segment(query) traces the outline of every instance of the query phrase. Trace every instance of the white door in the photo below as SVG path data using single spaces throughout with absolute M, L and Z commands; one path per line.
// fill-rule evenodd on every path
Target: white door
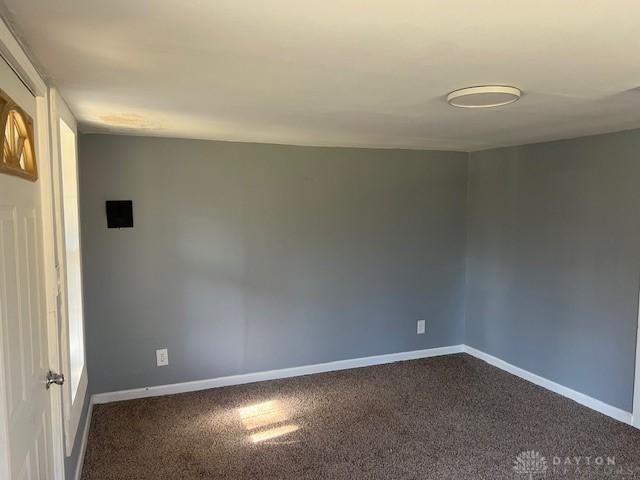
M 15 480 L 29 479 L 46 480 L 55 478 L 53 467 L 50 400 L 46 384 L 48 357 L 40 192 L 40 181 L 32 181 L 0 172 L 0 384 L 0 478 Z M 4 60 L 0 58 L 0 88 L 36 122 L 36 100 L 15 75 Z M 0 133 L 3 143 L 5 131 Z

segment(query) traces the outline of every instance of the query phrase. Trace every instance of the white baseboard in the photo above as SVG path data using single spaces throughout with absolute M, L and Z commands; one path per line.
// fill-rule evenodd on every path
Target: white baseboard
M 633 426 L 633 421 L 631 413 L 610 405 L 586 395 L 513 365 L 503 360 L 469 346 L 465 345 L 463 350 L 469 354 L 507 372 L 575 401 L 589 408 L 620 421 Z
M 530 382 L 571 399 L 585 406 L 622 422 L 633 425 L 633 417 L 631 413 L 610 405 L 518 367 L 498 358 L 467 345 L 451 346 L 381 355 L 289 368 L 229 376 L 202 380 L 96 394 L 91 397 L 91 407 L 95 404 L 174 394 L 277 379 L 356 368 L 465 352 L 496 367 Z M 90 413 L 85 428 L 83 443 L 86 443 Z
M 262 381 L 286 378 L 319 373 L 343 370 L 410 360 L 460 353 L 464 351 L 464 345 L 451 346 L 365 357 L 283 369 L 229 376 L 203 380 L 126 390 L 96 394 L 92 395 L 92 402 L 98 404 L 149 397 L 189 392 L 234 385 L 238 385 Z
M 94 399 L 90 398 L 86 417 L 85 422 L 83 429 L 81 442 L 79 455 L 74 478 L 76 480 L 81 480 L 82 473 L 87 445 L 90 428 L 92 414 L 93 408 L 93 400 Z

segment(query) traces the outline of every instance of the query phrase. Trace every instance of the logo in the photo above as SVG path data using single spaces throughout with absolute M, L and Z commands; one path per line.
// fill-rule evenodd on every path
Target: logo
M 521 452 L 515 459 L 513 469 L 517 474 L 528 475 L 529 480 L 533 480 L 535 475 L 544 475 L 548 468 L 546 458 L 536 451 L 535 450 Z

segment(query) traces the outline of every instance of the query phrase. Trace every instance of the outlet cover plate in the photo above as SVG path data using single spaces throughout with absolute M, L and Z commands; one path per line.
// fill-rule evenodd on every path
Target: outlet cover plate
M 166 349 L 160 349 L 156 350 L 156 357 L 157 365 L 158 367 L 163 366 L 168 366 L 169 362 L 168 355 L 168 349 L 164 348 Z
M 426 326 L 426 321 L 424 320 L 418 320 L 417 323 L 417 334 L 425 334 Z

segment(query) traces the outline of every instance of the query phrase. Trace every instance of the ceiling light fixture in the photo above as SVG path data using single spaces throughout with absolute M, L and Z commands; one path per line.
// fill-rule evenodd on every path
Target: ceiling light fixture
M 521 97 L 522 93 L 520 89 L 511 86 L 493 85 L 486 85 L 459 89 L 452 92 L 447 95 L 447 102 L 452 106 L 464 108 L 486 108 L 502 106 L 515 102 Z

